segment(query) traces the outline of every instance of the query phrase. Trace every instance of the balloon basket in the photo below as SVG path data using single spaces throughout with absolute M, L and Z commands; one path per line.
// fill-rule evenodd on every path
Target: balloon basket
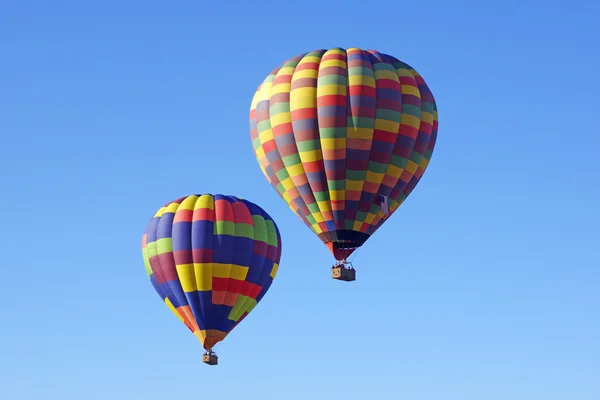
M 336 280 L 344 281 L 348 282 L 355 281 L 356 277 L 356 270 L 351 266 L 349 267 L 344 264 L 338 264 L 332 267 L 332 278 Z
M 209 365 L 218 365 L 218 357 L 215 353 L 211 352 L 210 352 L 203 354 L 202 361 L 205 363 Z

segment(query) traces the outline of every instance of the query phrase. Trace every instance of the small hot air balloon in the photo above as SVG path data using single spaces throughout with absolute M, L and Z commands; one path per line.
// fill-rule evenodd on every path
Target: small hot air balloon
M 277 272 L 281 255 L 281 240 L 278 228 L 270 216 L 260 207 L 254 203 L 231 196 L 203 194 L 184 197 L 171 202 L 160 208 L 149 222 L 142 238 L 142 251 L 146 271 L 154 288 L 168 307 L 198 338 L 206 351 L 202 360 L 209 365 L 217 365 L 218 359 L 212 348 L 219 342 L 254 309 L 269 289 Z
M 437 137 L 438 115 L 435 100 L 425 81 L 412 67 L 392 56 L 371 50 L 333 48 L 305 53 L 288 60 L 273 70 L 259 86 L 252 100 L 250 111 L 250 133 L 256 157 L 266 178 L 298 217 L 327 245 L 337 261 L 332 268 L 333 278 L 348 281 L 355 280 L 355 270 L 346 259 L 369 238 L 398 208 L 417 185 L 429 163 Z

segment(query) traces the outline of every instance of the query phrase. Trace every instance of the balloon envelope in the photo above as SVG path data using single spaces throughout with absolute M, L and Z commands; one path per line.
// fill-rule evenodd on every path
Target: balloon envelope
M 330 249 L 337 260 L 343 260 L 366 241 L 406 199 L 421 178 L 431 157 L 437 136 L 438 118 L 436 103 L 431 92 L 422 77 L 410 66 L 394 57 L 371 50 L 333 48 L 305 53 L 288 60 L 270 73 L 258 88 L 252 100 L 250 112 L 250 134 L 257 159 L 266 178 L 290 207 Z
M 261 300 L 270 287 L 277 272 L 281 254 L 281 239 L 277 226 L 270 216 L 256 204 L 231 196 L 205 194 L 183 197 L 171 202 L 160 208 L 148 224 L 142 239 L 142 251 L 146 271 L 155 290 L 173 313 L 198 337 L 205 349 L 209 350 L 226 336 Z

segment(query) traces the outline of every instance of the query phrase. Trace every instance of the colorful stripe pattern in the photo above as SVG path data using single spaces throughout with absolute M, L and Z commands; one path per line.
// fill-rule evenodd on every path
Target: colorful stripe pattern
M 342 260 L 363 243 L 393 214 L 417 185 L 427 167 L 435 145 L 438 128 L 438 114 L 434 97 L 422 77 L 410 66 L 394 57 L 371 50 L 333 48 L 311 52 L 292 58 L 271 72 L 258 88 L 252 100 L 250 112 L 250 133 L 256 157 L 266 178 L 289 206 L 331 250 L 337 260 Z
M 203 194 L 183 197 L 161 207 L 148 224 L 142 239 L 142 251 L 146 271 L 154 288 L 169 308 L 198 338 L 207 350 L 226 337 L 228 333 L 252 311 L 268 290 L 277 272 L 281 254 L 281 240 L 278 228 L 270 216 L 256 204 L 231 196 Z

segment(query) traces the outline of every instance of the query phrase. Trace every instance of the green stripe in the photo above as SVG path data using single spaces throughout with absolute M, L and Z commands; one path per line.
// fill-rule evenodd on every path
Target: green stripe
M 271 116 L 274 115 L 281 113 L 288 112 L 290 111 L 290 103 L 288 102 L 280 102 L 270 106 L 269 112 Z
M 375 119 L 373 118 L 368 117 L 352 116 L 348 116 L 347 119 L 347 124 L 349 128 L 369 128 L 371 129 L 375 127 Z
M 418 165 L 419 165 L 423 157 L 421 154 L 415 151 L 414 151 L 411 153 L 410 160 L 414 162 Z
M 263 217 L 259 215 L 252 215 L 252 218 L 254 226 L 254 235 L 253 237 L 255 241 L 260 241 L 268 244 L 268 231 Z
M 392 165 L 399 168 L 405 168 L 408 160 L 407 159 L 396 155 L 392 155 L 390 163 Z
M 235 223 L 229 221 L 225 221 L 221 220 L 222 221 L 215 221 L 214 226 L 214 234 L 235 236 Z
M 268 219 L 265 221 L 268 234 L 268 242 L 267 242 L 270 246 L 277 247 L 278 243 L 277 233 L 275 225 L 273 221 Z
M 296 142 L 298 151 L 300 152 L 307 151 L 316 150 L 321 148 L 320 140 L 318 138 L 317 140 L 313 140 L 299 141 Z
M 318 78 L 318 86 L 333 84 L 345 86 L 347 85 L 347 78 L 344 76 L 336 74 L 332 74 L 330 75 L 322 76 Z
M 319 128 L 320 136 L 322 138 L 346 138 L 347 134 L 347 128 L 345 127 L 331 127 L 327 128 Z
M 379 61 L 379 60 L 374 63 L 373 64 L 374 70 L 377 71 L 385 70 L 390 71 L 395 73 L 396 71 L 392 64 L 385 62 Z
M 172 242 L 172 238 L 161 238 L 156 241 L 156 244 L 157 254 L 161 254 L 168 253 L 173 251 Z
M 238 237 L 243 237 L 251 239 L 254 239 L 254 226 L 246 223 L 236 223 L 235 226 L 235 236 Z
M 266 119 L 268 120 L 263 120 L 259 122 L 257 122 L 257 129 L 259 133 L 265 132 L 271 128 L 270 121 L 270 120 Z
M 376 173 L 383 173 L 387 172 L 388 164 L 384 164 L 377 162 L 373 161 L 369 161 L 368 168 L 369 171 Z
M 284 168 L 276 172 L 275 173 L 275 174 L 279 180 L 281 182 L 289 177 L 289 175 L 286 169 Z M 282 185 L 282 189 L 283 191 L 283 187 Z
M 402 107 L 402 113 L 420 118 L 422 113 L 421 108 L 411 104 L 403 104 Z
M 365 76 L 374 78 L 374 72 L 371 68 L 367 68 L 362 66 L 357 66 L 359 67 L 354 67 L 348 68 L 348 75 L 351 76 Z
M 298 153 L 296 153 L 291 155 L 283 157 L 282 159 L 285 165 L 287 166 L 291 166 L 296 165 L 301 163 L 301 161 Z
M 378 119 L 390 121 L 394 122 L 399 123 L 401 118 L 402 113 L 397 111 L 387 109 L 383 108 L 378 108 L 376 111 L 376 118 Z
M 312 204 L 307 204 L 307 207 L 311 213 L 318 213 L 321 211 L 316 203 L 310 203 Z
M 327 180 L 327 184 L 329 189 L 332 190 L 344 190 L 345 188 L 345 180 Z
M 149 278 L 152 273 L 151 264 L 150 266 L 149 258 L 147 252 L 147 246 L 143 248 L 142 249 L 142 253 L 144 264 L 145 270 Z
M 364 179 L 366 175 L 366 171 L 365 170 L 359 171 L 348 169 L 346 171 L 346 179 L 351 180 L 362 180 Z
M 313 193 L 316 201 L 318 202 L 327 201 L 329 200 L 329 193 L 328 191 L 324 191 L 322 192 L 315 192 Z
M 362 211 L 358 211 L 357 210 L 356 221 L 360 221 L 363 222 L 365 220 L 367 213 L 366 213 Z
M 426 112 L 428 112 L 432 114 L 434 113 L 434 107 L 432 103 L 428 102 L 422 101 L 421 105 L 421 109 Z

